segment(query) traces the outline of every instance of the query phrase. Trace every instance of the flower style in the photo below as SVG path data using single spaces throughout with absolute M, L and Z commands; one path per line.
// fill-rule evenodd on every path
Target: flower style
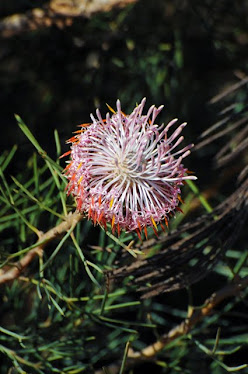
M 168 226 L 168 219 L 178 208 L 180 197 L 180 187 L 186 179 L 196 179 L 196 177 L 187 175 L 187 169 L 183 167 L 182 160 L 189 154 L 193 144 L 187 146 L 180 150 L 175 150 L 183 140 L 183 136 L 178 137 L 187 123 L 180 124 L 169 137 L 168 130 L 176 123 L 177 119 L 172 120 L 167 126 L 155 124 L 155 119 L 164 106 L 156 108 L 153 104 L 146 114 L 142 114 L 146 100 L 145 97 L 130 115 L 125 115 L 121 109 L 121 103 L 117 99 L 117 112 L 110 108 L 113 114 L 107 114 L 104 120 L 97 108 L 96 117 L 91 115 L 92 123 L 80 125 L 81 129 L 67 142 L 72 143 L 71 150 L 62 156 L 71 154 L 71 159 L 65 169 L 65 174 L 68 178 L 67 193 L 72 195 L 76 198 L 77 210 L 105 228 L 109 222 L 114 233 L 116 229 L 119 235 L 121 230 L 130 231 L 136 230 L 140 238 L 143 229 L 147 238 L 147 226 L 151 226 L 157 235 L 157 226 L 159 222 L 164 230 L 163 219 Z

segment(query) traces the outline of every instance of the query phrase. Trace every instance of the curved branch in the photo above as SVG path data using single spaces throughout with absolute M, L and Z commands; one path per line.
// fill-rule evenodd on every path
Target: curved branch
M 248 276 L 244 278 L 237 280 L 232 283 L 213 293 L 209 298 L 205 300 L 204 305 L 201 309 L 193 310 L 190 316 L 178 325 L 176 326 L 168 332 L 161 336 L 161 338 L 152 344 L 146 347 L 140 351 L 134 351 L 130 348 L 129 350 L 125 368 L 129 368 L 133 367 L 137 365 L 142 361 L 153 360 L 157 354 L 163 349 L 171 342 L 177 338 L 186 334 L 189 333 L 196 324 L 204 319 L 204 317 L 211 313 L 216 306 L 226 299 L 238 295 L 241 290 L 248 286 Z M 115 374 L 119 373 L 121 363 L 118 362 L 111 365 L 106 368 L 109 374 Z M 100 370 L 96 370 L 95 374 L 104 374 L 104 371 Z
M 152 358 L 168 344 L 172 341 L 181 336 L 186 334 L 199 322 L 206 316 L 212 312 L 215 306 L 216 306 L 226 299 L 238 295 L 241 290 L 248 286 L 248 276 L 238 281 L 234 282 L 213 293 L 209 298 L 205 300 L 203 307 L 192 312 L 191 316 L 178 325 L 167 333 L 162 336 L 159 340 L 152 344 L 146 347 L 140 352 L 130 352 L 129 357 L 137 359 L 143 359 Z
M 83 0 L 52 0 L 41 8 L 35 8 L 24 13 L 20 14 L 14 14 L 0 20 L 0 36 L 6 38 L 25 32 L 50 27 L 53 25 L 62 28 L 69 26 L 73 23 L 73 19 L 78 17 L 89 18 L 93 16 L 94 14 L 102 12 L 107 12 L 115 8 L 119 8 L 138 1 L 136 0 L 89 0 L 91 1 Z
M 2 269 L 0 269 L 0 284 L 2 284 L 13 280 L 19 277 L 21 274 L 33 260 L 37 255 L 42 257 L 43 250 L 48 243 L 55 239 L 59 237 L 66 232 L 72 227 L 76 225 L 83 217 L 80 213 L 76 212 L 68 215 L 65 220 L 55 227 L 51 229 L 45 233 L 40 233 L 39 238 L 37 242 L 37 246 L 26 253 L 26 254 L 21 260 L 16 262 L 10 266 L 11 265 L 7 265 Z

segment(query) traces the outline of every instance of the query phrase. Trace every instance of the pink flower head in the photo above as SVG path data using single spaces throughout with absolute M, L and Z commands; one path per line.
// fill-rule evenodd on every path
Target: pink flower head
M 96 118 L 91 114 L 92 124 L 82 124 L 82 130 L 77 131 L 75 136 L 67 141 L 72 143 L 71 150 L 64 155 L 71 154 L 71 160 L 67 166 L 65 173 L 69 181 L 67 186 L 68 194 L 75 196 L 78 210 L 93 220 L 94 224 L 98 223 L 106 228 L 106 224 L 110 222 L 113 233 L 116 229 L 119 235 L 121 229 L 128 231 L 136 230 L 139 236 L 143 228 L 147 238 L 147 226 L 152 226 L 157 235 L 157 224 L 165 220 L 166 226 L 170 215 L 177 211 L 181 192 L 180 187 L 185 179 L 196 179 L 196 176 L 187 176 L 187 169 L 183 167 L 182 160 L 189 154 L 193 144 L 189 145 L 182 149 L 177 150 L 178 145 L 182 142 L 183 136 L 178 137 L 187 123 L 180 124 L 169 136 L 168 131 L 176 123 L 177 119 L 172 120 L 167 126 L 155 124 L 155 119 L 164 106 L 157 108 L 153 105 L 146 114 L 142 114 L 146 100 L 145 97 L 130 115 L 125 115 L 121 109 L 121 103 L 117 99 L 117 111 L 111 115 L 107 112 L 106 119 L 102 119 L 99 109 L 96 113 Z

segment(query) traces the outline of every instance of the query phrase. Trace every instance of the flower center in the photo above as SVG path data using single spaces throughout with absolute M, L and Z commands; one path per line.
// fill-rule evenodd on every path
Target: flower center
M 142 159 L 138 166 L 137 161 L 137 157 L 136 153 L 132 151 L 127 154 L 123 160 L 119 155 L 116 155 L 116 157 L 114 161 L 114 168 L 115 174 L 121 178 L 123 181 L 123 179 L 128 180 L 134 182 L 139 176 L 139 175 L 142 171 L 146 163 L 146 161 Z
M 119 176 L 123 178 L 121 179 L 127 178 L 131 179 L 130 171 L 131 171 L 128 164 L 128 160 L 124 159 L 125 160 L 120 160 L 117 156 L 115 159 L 115 174 Z

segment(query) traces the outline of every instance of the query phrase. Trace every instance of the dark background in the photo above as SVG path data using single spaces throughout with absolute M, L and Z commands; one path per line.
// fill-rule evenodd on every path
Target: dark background
M 247 73 L 248 38 L 247 27 L 248 1 L 150 1 L 142 0 L 133 5 L 107 13 L 95 15 L 90 19 L 76 18 L 71 26 L 60 29 L 55 26 L 49 28 L 20 33 L 9 38 L 1 37 L 0 42 L 0 122 L 3 133 L 0 139 L 0 149 L 8 149 L 16 142 L 19 146 L 19 156 L 16 165 L 19 169 L 23 167 L 21 154 L 25 158 L 31 147 L 18 128 L 13 113 L 19 114 L 44 148 L 53 156 L 54 150 L 53 130 L 57 128 L 61 137 L 62 145 L 70 136 L 76 125 L 89 120 L 89 114 L 99 106 L 104 114 L 107 110 L 105 102 L 114 107 L 117 98 L 121 99 L 123 108 L 127 113 L 146 95 L 148 106 L 165 104 L 165 109 L 160 116 L 160 120 L 166 121 L 174 117 L 189 123 L 186 136 L 196 143 L 198 134 L 215 120 L 215 111 L 207 103 L 210 98 L 229 84 L 238 80 Z M 46 2 L 20 1 L 2 1 L 0 5 L 0 13 L 2 17 L 15 13 L 23 13 Z

